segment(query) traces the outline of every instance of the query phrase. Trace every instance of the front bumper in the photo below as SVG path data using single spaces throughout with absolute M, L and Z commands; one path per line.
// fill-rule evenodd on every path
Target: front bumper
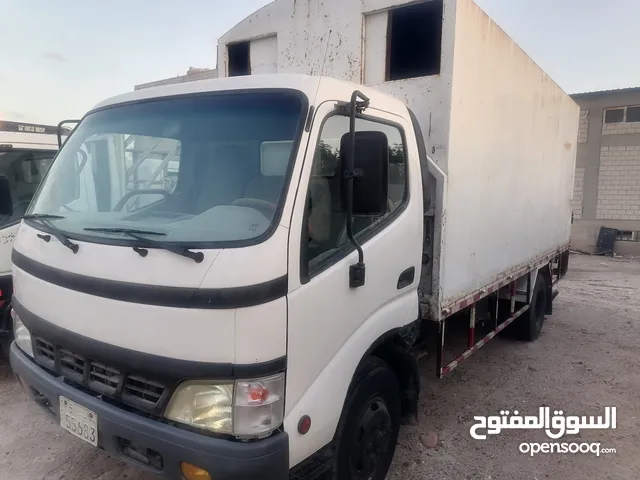
M 50 374 L 36 364 L 13 343 L 10 352 L 10 360 L 14 371 L 28 389 L 34 400 L 55 416 L 59 424 L 59 395 L 63 396 L 95 412 L 98 417 L 98 446 L 123 460 L 169 478 L 181 479 L 180 463 L 184 461 L 207 470 L 214 480 L 288 479 L 289 475 L 289 460 L 288 437 L 285 431 L 268 438 L 250 443 L 242 443 L 211 437 L 188 431 L 126 411 L 76 389 Z M 145 454 L 149 454 L 150 463 L 145 464 Z

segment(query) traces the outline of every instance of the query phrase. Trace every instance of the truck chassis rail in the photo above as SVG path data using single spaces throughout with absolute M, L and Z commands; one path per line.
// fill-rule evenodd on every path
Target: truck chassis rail
M 552 290 L 561 278 L 565 276 L 568 270 L 569 243 L 556 251 L 540 258 L 531 264 L 483 288 L 449 307 L 442 310 L 442 316 L 439 325 L 439 336 L 437 345 L 436 374 L 441 378 L 456 368 L 461 362 L 469 357 L 530 309 L 533 285 L 531 273 L 539 269 L 543 272 L 548 267 L 548 274 L 549 304 L 546 313 L 551 314 L 551 300 L 557 295 Z M 447 321 L 455 314 L 468 314 L 467 349 L 444 366 L 445 333 Z M 492 329 L 479 340 L 475 339 L 476 335 L 477 303 L 489 296 L 489 302 L 494 302 L 494 308 L 489 311 L 490 315 L 488 322 L 492 325 Z M 526 295 L 524 305 L 516 310 L 517 282 L 526 282 Z M 499 302 L 508 298 L 509 302 L 509 315 L 501 321 L 499 315 Z

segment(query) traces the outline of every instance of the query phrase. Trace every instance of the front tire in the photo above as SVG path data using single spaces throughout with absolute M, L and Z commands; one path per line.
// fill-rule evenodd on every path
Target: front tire
M 401 415 L 400 389 L 397 378 L 387 363 L 376 357 L 367 357 L 356 373 L 355 380 L 348 396 L 336 440 L 337 446 L 337 456 L 334 480 L 384 480 L 388 472 L 396 447 L 400 425 Z

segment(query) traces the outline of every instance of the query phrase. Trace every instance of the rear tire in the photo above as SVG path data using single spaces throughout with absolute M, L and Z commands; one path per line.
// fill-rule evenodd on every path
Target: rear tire
M 540 336 L 544 322 L 547 302 L 547 283 L 545 278 L 539 271 L 532 294 L 531 304 L 529 310 L 514 322 L 514 333 L 517 338 L 524 341 L 534 341 Z
M 376 357 L 367 357 L 359 368 L 345 404 L 335 441 L 336 445 L 336 464 L 333 477 L 336 480 L 385 480 L 396 448 L 401 418 L 400 388 L 397 378 L 387 363 Z

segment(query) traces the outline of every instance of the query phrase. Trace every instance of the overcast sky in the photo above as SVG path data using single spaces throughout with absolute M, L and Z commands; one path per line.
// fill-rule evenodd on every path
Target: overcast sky
M 101 99 L 130 90 L 137 84 L 185 73 L 189 66 L 214 67 L 216 39 L 250 13 L 269 2 L 265 0 L 108 0 L 0 0 L 0 119 L 55 123 L 62 119 L 79 117 Z M 479 5 L 544 69 L 569 93 L 583 91 L 640 86 L 640 37 L 638 33 L 640 14 L 640 0 L 475 0 Z

